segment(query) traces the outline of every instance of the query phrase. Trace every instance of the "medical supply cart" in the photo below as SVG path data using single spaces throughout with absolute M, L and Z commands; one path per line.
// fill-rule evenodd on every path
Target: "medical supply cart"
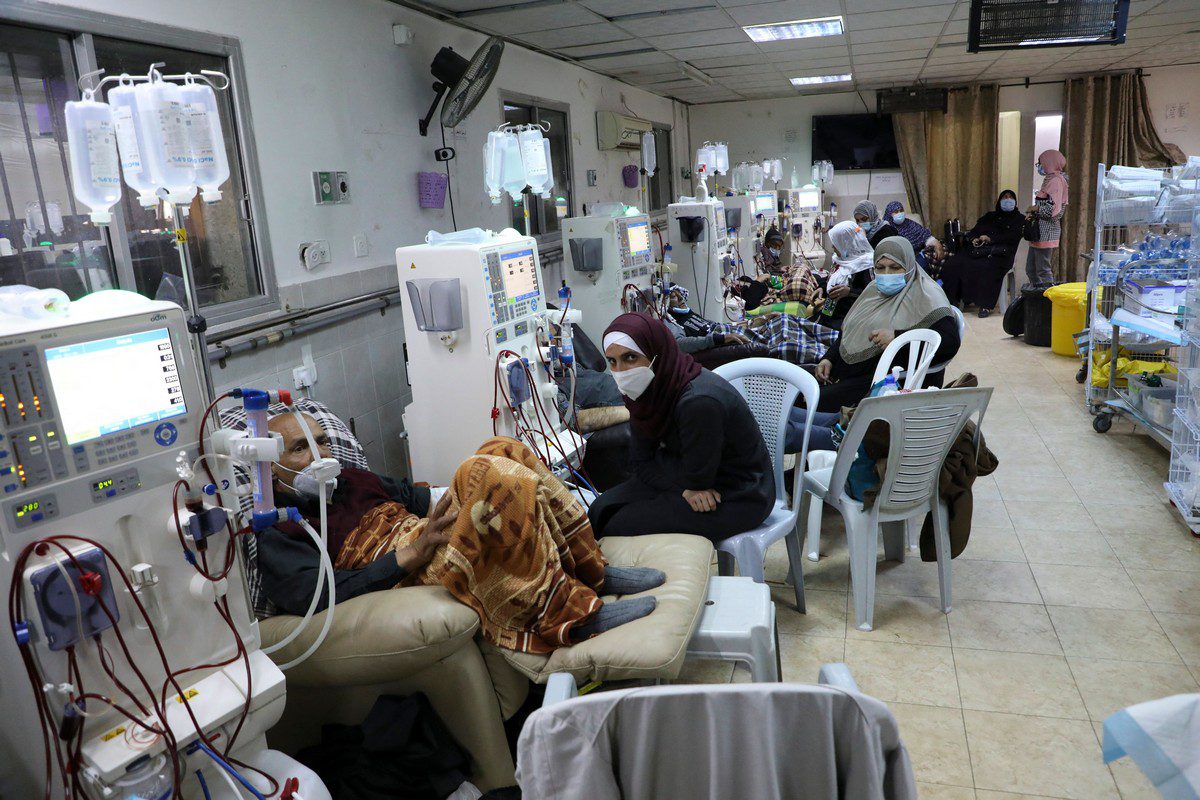
M 1175 395 L 1171 383 L 1184 337 L 1177 322 L 1188 282 L 1195 180 L 1182 180 L 1173 170 L 1099 165 L 1097 170 L 1095 244 L 1087 279 L 1090 306 L 1086 381 L 1086 400 L 1096 432 L 1108 432 L 1116 415 L 1128 419 L 1164 447 L 1171 447 L 1175 417 Z M 1159 376 L 1148 381 L 1164 385 L 1148 387 L 1141 374 Z

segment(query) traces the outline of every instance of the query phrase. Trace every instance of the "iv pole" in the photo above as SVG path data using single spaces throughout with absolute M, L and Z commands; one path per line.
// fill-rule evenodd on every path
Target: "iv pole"
M 214 388 L 209 360 L 206 331 L 208 322 L 201 313 L 193 274 L 185 222 L 188 208 L 187 204 L 173 204 L 176 249 L 180 262 L 180 268 L 185 291 L 188 312 L 187 325 L 189 332 L 195 336 L 196 361 L 200 365 L 207 395 L 210 401 L 215 398 Z

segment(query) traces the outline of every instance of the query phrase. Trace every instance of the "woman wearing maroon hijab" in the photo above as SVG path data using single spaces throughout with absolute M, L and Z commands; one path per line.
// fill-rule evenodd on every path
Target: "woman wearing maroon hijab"
M 694 533 L 716 542 L 758 526 L 768 515 L 774 503 L 774 483 L 770 459 L 758 425 L 741 395 L 725 380 L 703 368 L 679 348 L 674 337 L 660 321 L 642 312 L 619 316 L 607 329 L 603 342 L 605 356 L 631 416 L 632 439 L 630 455 L 634 477 L 598 497 L 588 513 L 596 536 L 625 536 L 656 533 Z

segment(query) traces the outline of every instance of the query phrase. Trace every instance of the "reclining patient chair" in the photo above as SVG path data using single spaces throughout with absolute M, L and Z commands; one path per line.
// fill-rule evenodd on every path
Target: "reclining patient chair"
M 713 550 L 708 540 L 691 535 L 667 534 L 630 538 L 607 537 L 599 542 L 607 559 L 615 565 L 655 567 L 667 575 L 666 583 L 651 592 L 659 601 L 654 613 L 580 644 L 541 656 L 495 648 L 481 640 L 478 615 L 440 586 L 418 586 L 371 593 L 336 604 L 334 621 L 324 642 L 312 656 L 286 673 L 289 689 L 287 707 L 279 724 L 268 734 L 272 747 L 290 752 L 318 740 L 321 723 L 359 724 L 379 695 L 423 692 L 454 737 L 473 757 L 473 780 L 482 790 L 515 784 L 514 767 L 503 725 L 525 702 L 531 681 L 544 684 L 553 673 L 568 673 L 578 681 L 672 680 L 678 677 L 706 595 Z M 244 539 L 247 577 L 264 647 L 281 640 L 301 621 L 295 616 L 274 614 L 261 589 L 252 537 Z M 329 436 L 332 453 L 346 466 L 369 469 L 362 446 L 347 426 L 321 403 L 306 398 L 295 405 L 318 420 Z M 304 652 L 320 633 L 324 613 L 315 615 L 302 635 L 270 657 L 283 664 Z M 221 413 L 223 424 L 240 428 L 244 421 L 240 408 Z

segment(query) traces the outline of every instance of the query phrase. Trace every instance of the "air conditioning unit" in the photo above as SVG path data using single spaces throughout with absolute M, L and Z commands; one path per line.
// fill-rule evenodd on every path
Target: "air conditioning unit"
M 881 114 L 928 111 L 946 112 L 948 100 L 946 89 L 917 86 L 913 87 L 877 90 L 877 112 Z
M 596 115 L 598 146 L 600 150 L 625 149 L 639 151 L 643 134 L 652 131 L 653 127 L 651 122 L 609 111 L 598 111 Z
M 1119 45 L 1125 43 L 1130 0 L 972 0 L 969 15 L 967 51 L 972 53 L 1052 47 L 1076 47 L 1094 45 Z

